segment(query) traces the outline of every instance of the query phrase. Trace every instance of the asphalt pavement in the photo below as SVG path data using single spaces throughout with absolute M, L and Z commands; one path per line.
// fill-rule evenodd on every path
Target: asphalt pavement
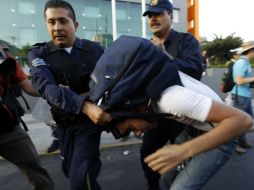
M 116 141 L 110 133 L 103 132 L 101 140 L 101 152 L 102 168 L 98 179 L 103 190 L 146 190 L 146 182 L 141 168 L 139 152 L 141 140 L 137 138 L 136 139 L 132 133 L 129 138 L 124 141 Z M 241 155 L 234 152 L 227 163 L 205 186 L 202 190 L 254 190 L 254 148 L 250 148 L 245 154 Z M 56 190 L 68 190 L 69 186 L 68 181 L 61 171 L 61 161 L 58 152 L 50 154 L 45 153 L 47 148 L 53 140 L 50 128 L 42 122 L 34 119 L 30 113 L 27 113 L 22 119 L 27 123 L 29 130 L 28 132 L 41 158 L 42 164 L 49 172 L 55 183 Z M 16 167 L 4 159 L 0 159 L 0 190 L 31 190 L 32 188 L 26 179 Z M 254 146 L 254 133 L 252 128 L 247 134 L 248 141 Z
M 140 142 L 136 144 L 119 146 L 104 148 L 101 151 L 102 168 L 98 180 L 103 190 L 146 190 L 146 185 L 141 168 L 139 157 Z M 224 166 L 205 186 L 202 190 L 254 190 L 254 166 L 253 162 L 254 158 L 254 152 L 253 148 L 247 151 L 247 153 L 240 155 L 234 152 L 228 162 Z M 0 160 L 0 190 L 32 190 L 32 188 L 24 176 L 11 164 L 4 160 Z M 56 190 L 69 190 L 69 186 L 68 181 L 62 173 L 59 154 L 51 154 L 49 155 L 41 155 L 42 164 L 49 172 L 55 183 Z M 251 132 L 247 134 L 248 141 L 254 146 L 254 133 Z

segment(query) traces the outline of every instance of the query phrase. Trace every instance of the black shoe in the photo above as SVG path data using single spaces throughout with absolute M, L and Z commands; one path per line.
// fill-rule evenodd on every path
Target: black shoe
M 58 150 L 59 148 L 58 140 L 53 140 L 53 141 L 47 150 L 47 153 L 50 153 Z
M 250 148 L 253 146 L 249 144 L 245 141 L 239 141 L 238 145 L 243 148 Z

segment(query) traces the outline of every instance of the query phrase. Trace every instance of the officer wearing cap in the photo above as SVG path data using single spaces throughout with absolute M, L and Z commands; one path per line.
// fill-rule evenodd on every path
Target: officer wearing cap
M 151 41 L 155 44 L 162 48 L 174 61 L 179 70 L 187 74 L 196 79 L 200 80 L 202 73 L 202 59 L 200 54 L 199 43 L 191 34 L 187 33 L 178 32 L 172 29 L 173 17 L 173 7 L 172 3 L 168 0 L 151 0 L 149 5 L 147 9 L 143 14 L 143 16 L 148 16 L 148 22 L 150 30 L 153 34 Z M 141 161 L 145 176 L 148 182 L 148 190 L 155 190 L 159 189 L 159 183 L 160 175 L 152 171 L 144 162 L 144 158 L 158 149 L 165 145 L 169 139 L 173 143 L 176 137 L 186 126 L 173 120 L 168 121 L 160 120 L 159 123 L 160 127 L 146 132 L 143 137 L 143 143 L 141 149 Z
M 151 0 L 150 3 L 149 7 L 148 8 L 143 14 L 143 16 L 146 16 L 150 14 L 151 13 L 161 13 L 166 10 L 170 11 L 172 14 L 173 8 L 173 7 L 171 3 L 170 4 L 169 0 Z
M 231 92 L 233 97 L 233 106 L 247 113 L 251 116 L 253 117 L 252 98 L 252 92 L 251 88 L 253 88 L 254 78 L 252 74 L 252 68 L 250 62 L 254 60 L 254 42 L 250 40 L 250 42 L 243 43 L 241 48 L 239 49 L 238 53 L 241 55 L 239 59 L 234 63 L 233 68 L 233 77 L 234 81 L 236 84 L 232 90 Z M 250 148 L 253 146 L 252 145 L 248 143 L 245 134 L 242 134 L 238 139 L 238 146 L 236 147 L 236 151 L 241 154 L 242 153 L 246 152 L 245 148 Z

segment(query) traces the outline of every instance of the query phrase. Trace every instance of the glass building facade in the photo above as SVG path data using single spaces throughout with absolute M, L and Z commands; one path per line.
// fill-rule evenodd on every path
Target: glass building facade
M 34 43 L 48 41 L 49 37 L 46 29 L 43 12 L 46 0 L 0 0 L 1 5 L 0 8 L 0 20 L 1 24 L 0 39 L 10 45 L 20 48 L 34 44 Z M 77 20 L 79 23 L 79 27 L 77 33 L 78 37 L 101 42 L 105 46 L 112 42 L 112 15 L 111 0 L 68 0 L 72 5 L 76 13 Z M 142 36 L 142 21 L 141 0 L 120 0 L 116 2 L 116 11 L 117 37 L 123 35 Z M 173 2 L 174 6 L 174 26 L 177 30 L 186 31 L 186 0 L 178 0 Z M 147 38 L 152 37 L 147 26 Z M 149 4 L 149 1 L 145 2 Z

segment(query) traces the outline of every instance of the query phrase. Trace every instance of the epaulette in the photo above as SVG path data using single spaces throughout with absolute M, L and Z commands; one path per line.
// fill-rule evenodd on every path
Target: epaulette
M 32 45 L 31 49 L 30 47 L 29 50 L 43 46 L 47 43 L 45 42 L 41 43 L 34 43 L 36 44 Z

